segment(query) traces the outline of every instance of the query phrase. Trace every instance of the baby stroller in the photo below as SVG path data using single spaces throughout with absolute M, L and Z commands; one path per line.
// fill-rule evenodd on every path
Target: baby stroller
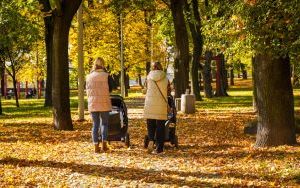
M 177 111 L 176 112 L 175 102 L 172 96 L 170 96 L 172 95 L 168 96 L 168 104 L 171 110 L 168 114 L 168 118 L 165 123 L 165 142 L 169 142 L 174 146 L 177 148 L 178 148 L 178 137 L 176 134 L 176 121 L 177 121 L 176 117 Z M 150 140 L 148 136 L 149 135 L 145 135 L 144 142 L 144 148 L 148 148 L 149 142 L 152 141 L 153 141 L 155 145 L 155 140 Z
M 112 110 L 109 114 L 108 139 L 107 140 L 108 142 L 113 141 L 123 141 L 128 148 L 130 145 L 130 139 L 128 131 L 128 123 L 127 108 L 125 103 L 122 97 L 118 95 L 111 95 L 110 98 L 111 98 L 112 106 Z

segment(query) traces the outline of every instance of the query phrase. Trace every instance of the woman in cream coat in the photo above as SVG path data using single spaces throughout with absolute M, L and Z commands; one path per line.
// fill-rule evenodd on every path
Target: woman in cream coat
M 164 125 L 167 118 L 167 108 L 168 106 L 167 101 L 168 85 L 169 83 L 165 73 L 162 69 L 160 62 L 155 62 L 152 66 L 152 71 L 149 72 L 146 83 L 147 89 L 145 101 L 144 112 L 144 116 L 147 120 L 147 124 L 148 136 L 150 140 L 154 140 L 154 136 L 156 135 L 156 149 L 152 152 L 156 154 L 163 152 L 164 145 L 165 125 Z

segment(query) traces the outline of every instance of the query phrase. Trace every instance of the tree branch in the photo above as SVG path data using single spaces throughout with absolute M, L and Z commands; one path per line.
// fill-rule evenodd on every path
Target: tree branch
M 62 9 L 61 1 L 59 0 L 54 0 L 55 6 L 56 6 L 56 10 L 59 16 L 62 16 L 62 12 L 63 14 Z
M 46 13 L 52 11 L 50 1 L 48 0 L 38 0 L 39 4 L 43 6 L 41 11 Z
M 9 71 L 8 67 L 11 67 L 12 69 L 13 65 L 13 60 L 10 53 L 9 49 L 7 47 L 7 52 L 11 65 L 12 66 L 9 66 L 5 64 L 5 66 L 6 70 L 11 77 L 14 75 Z
M 82 0 L 63 0 L 62 5 L 62 6 L 64 9 L 64 11 L 65 15 L 69 17 L 70 21 L 71 21 L 74 15 L 77 11 L 82 2 Z M 60 1 L 58 0 L 57 0 L 55 1 Z
M 170 0 L 160 0 L 168 6 L 169 9 L 171 6 L 171 5 L 169 1 Z

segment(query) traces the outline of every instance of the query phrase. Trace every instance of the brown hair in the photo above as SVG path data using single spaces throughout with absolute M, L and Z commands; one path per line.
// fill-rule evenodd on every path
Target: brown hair
M 153 62 L 152 65 L 152 70 L 163 70 L 161 63 L 157 61 L 158 62 Z

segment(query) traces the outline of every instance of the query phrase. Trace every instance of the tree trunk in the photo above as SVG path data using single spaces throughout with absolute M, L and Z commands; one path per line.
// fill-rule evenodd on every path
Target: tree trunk
M 68 49 L 68 41 L 69 29 L 68 24 L 63 17 L 55 16 L 54 21 L 53 46 L 53 69 L 55 77 L 53 79 L 52 95 L 53 109 L 54 124 L 54 128 L 58 130 L 73 130 L 72 120 L 71 119 L 69 93 L 69 72 Z
M 129 76 L 126 72 L 128 71 L 124 71 L 125 77 L 125 97 L 128 97 L 129 91 L 128 91 L 130 88 L 130 82 L 129 84 L 130 78 Z
M 0 72 L 1 86 L 0 101 L 0 115 L 2 115 L 2 98 L 4 95 L 4 64 L 3 66 L 1 60 L 0 63 Z
M 230 85 L 233 86 L 234 86 L 234 70 L 232 66 L 230 69 Z
M 82 0 L 65 0 L 60 3 L 61 6 L 54 10 L 53 17 L 53 46 L 52 50 L 53 54 L 52 58 L 53 62 L 53 75 L 55 75 L 53 78 L 52 92 L 53 112 L 54 124 L 54 128 L 58 130 L 73 130 L 73 128 L 70 110 L 70 105 L 69 78 L 69 61 L 68 57 L 69 31 L 73 17 L 81 4 Z
M 112 75 L 113 83 L 113 88 L 111 89 L 117 89 L 120 85 L 120 75 Z
M 201 70 L 202 72 L 203 68 L 201 68 L 201 63 L 200 66 L 198 73 L 198 82 L 200 90 L 200 91 L 203 90 L 202 81 L 202 77 Z
M 5 96 L 4 93 L 5 93 L 4 90 L 4 75 L 5 74 L 1 75 L 1 96 Z
M 228 84 L 227 81 L 227 75 L 225 67 L 225 62 L 224 55 L 222 54 L 220 54 L 216 62 L 217 71 L 216 72 L 216 89 L 215 96 L 220 97 L 224 96 L 228 96 L 227 91 L 226 92 Z
M 248 78 L 247 73 L 247 71 L 246 70 L 242 70 L 242 79 L 244 79 L 244 80 Z
M 229 87 L 228 80 L 228 73 L 226 67 L 226 63 L 224 54 L 221 54 L 221 58 L 222 56 L 221 60 L 222 64 L 221 65 L 222 81 L 223 85 L 226 95 L 227 96 L 228 96 L 227 91 Z
M 83 29 L 83 7 L 82 3 L 79 8 L 77 13 L 78 25 L 78 83 L 78 119 L 79 121 L 83 121 L 84 119 L 84 88 L 85 90 L 84 84 L 85 82 L 84 77 L 84 57 L 83 40 L 84 36 Z
M 293 80 L 293 86 L 295 87 L 299 87 L 300 85 L 300 80 L 299 76 L 300 72 L 300 67 L 299 62 L 295 62 L 293 66 L 293 71 L 291 72 L 293 72 L 292 76 Z
M 17 88 L 17 82 L 16 78 L 15 73 L 13 73 L 12 78 L 13 82 L 14 94 L 16 103 L 16 107 L 19 107 L 18 93 Z
M 145 41 L 145 54 L 147 54 L 147 59 L 145 69 L 146 67 L 146 74 L 147 76 L 150 71 L 151 67 L 151 36 L 152 22 L 152 15 L 150 11 L 146 10 L 144 10 L 144 19 L 145 23 L 147 26 L 147 34 L 146 32 L 147 37 Z
M 240 74 L 240 70 L 238 70 L 237 73 L 238 78 L 241 78 Z
M 262 147 L 284 145 L 292 145 L 296 143 L 295 123 L 294 114 L 294 103 L 292 86 L 290 76 L 290 64 L 289 57 L 276 57 L 271 54 L 263 54 L 255 56 L 255 67 L 257 67 L 255 74 L 255 80 L 260 81 L 256 83 L 258 118 L 258 125 L 256 141 L 255 147 Z
M 28 81 L 26 81 L 25 84 L 25 98 L 27 98 L 28 90 Z
M 211 82 L 212 82 L 211 68 L 212 52 L 208 51 L 206 52 L 205 53 L 205 63 L 203 69 L 203 73 L 204 89 L 204 96 L 207 98 L 212 98 L 213 94 Z
M 53 73 L 52 68 L 53 60 L 52 62 L 53 50 L 52 52 L 53 46 L 53 31 L 54 27 L 53 22 L 53 16 L 51 15 L 49 15 L 44 17 L 45 33 L 45 40 L 46 52 L 47 64 L 46 79 L 45 98 L 44 106 L 47 107 L 53 106 L 52 105 L 52 81 Z M 39 3 L 43 5 L 43 12 L 47 12 L 51 11 L 51 8 L 49 0 L 39 0 Z
M 4 88 L 5 86 L 5 75 L 4 77 L 5 73 L 4 62 L 1 62 L 0 60 L 0 69 L 1 83 L 1 96 L 5 96 Z
M 21 97 L 20 92 L 21 94 L 20 89 L 20 83 L 21 82 L 17 81 L 17 95 L 19 100 Z
M 0 97 L 0 114 L 1 116 L 3 112 L 2 111 L 2 94 Z
M 175 76 L 174 80 L 175 92 L 175 97 L 180 97 L 182 93 L 183 95 L 188 87 L 189 83 L 189 50 L 188 35 L 185 22 L 183 10 L 184 4 L 184 0 L 171 0 L 170 3 L 171 10 L 174 24 L 175 36 L 175 45 L 176 43 L 175 56 L 174 66 Z
M 190 30 L 192 35 L 193 42 L 193 46 L 192 67 L 191 73 L 192 81 L 192 93 L 194 94 L 197 101 L 201 101 L 202 99 L 200 93 L 200 87 L 198 81 L 199 81 L 198 74 L 199 69 L 200 59 L 202 53 L 203 45 L 203 40 L 201 32 L 201 19 L 198 8 L 198 1 L 196 0 L 192 0 L 192 12 L 191 10 L 188 3 L 187 4 L 187 0 L 185 0 L 185 6 L 189 16 L 188 18 L 188 22 Z M 194 15 L 192 17 L 191 13 L 192 14 Z
M 151 62 L 146 62 L 146 75 L 148 75 L 151 69 Z
M 40 79 L 38 82 L 38 98 L 40 99 L 42 96 L 42 82 Z
M 120 58 L 121 69 L 120 74 L 120 83 L 121 95 L 122 97 L 126 97 L 126 93 L 127 91 L 125 81 L 126 71 L 124 65 L 124 48 L 123 41 L 124 43 L 123 32 L 123 18 L 124 20 L 123 14 L 121 9 L 121 12 L 117 14 L 118 18 L 118 28 L 119 40 Z
M 143 89 L 144 87 L 142 81 L 141 74 L 138 74 L 138 82 L 139 86 Z
M 248 76 L 247 75 L 246 65 L 240 62 L 239 65 L 240 63 L 240 67 L 242 74 L 242 79 L 247 79 Z
M 256 84 L 258 80 L 255 79 L 257 78 L 255 73 L 257 72 L 257 62 L 256 62 L 254 57 L 252 57 L 252 75 L 253 91 L 253 109 L 256 114 L 257 112 L 257 91 L 256 93 L 257 89 Z

